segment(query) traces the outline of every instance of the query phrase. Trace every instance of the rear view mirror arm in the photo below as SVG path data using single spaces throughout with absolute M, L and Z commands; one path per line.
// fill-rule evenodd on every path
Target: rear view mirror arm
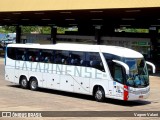
M 129 67 L 126 63 L 116 60 L 111 60 L 114 62 L 121 65 L 125 68 L 126 74 L 129 75 Z
M 150 65 L 152 68 L 152 72 L 155 73 L 156 72 L 156 68 L 154 64 L 148 61 L 146 61 L 146 64 Z

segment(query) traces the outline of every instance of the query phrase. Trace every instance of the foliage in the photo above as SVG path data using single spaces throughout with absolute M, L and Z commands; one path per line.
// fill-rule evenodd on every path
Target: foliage
M 61 27 L 57 27 L 57 33 L 60 34 L 65 34 L 65 28 Z
M 51 27 L 42 27 L 41 30 L 41 34 L 51 34 Z
M 57 33 L 60 34 L 65 34 L 66 31 L 74 31 L 74 32 L 78 31 L 78 28 L 76 27 L 65 27 L 67 28 L 61 27 L 57 27 Z
M 121 32 L 134 33 L 149 33 L 149 29 L 135 28 L 131 28 L 121 27 L 123 28 L 119 28 L 114 31 L 117 32 Z
M 51 28 L 50 27 L 46 27 L 34 26 L 21 26 L 22 33 L 30 33 L 35 32 L 43 34 L 50 34 Z M 3 33 L 11 33 L 16 32 L 16 26 L 3 26 L 0 28 L 0 32 Z
M 27 33 L 34 33 L 32 32 L 43 34 L 51 34 L 51 27 L 47 26 L 42 26 L 44 27 L 40 26 L 21 26 L 22 34 Z M 2 26 L 0 29 L 0 33 L 11 33 L 16 32 L 16 26 Z M 65 34 L 65 31 L 78 31 L 78 28 L 75 27 L 71 28 L 57 27 L 57 33 L 60 34 Z
M 0 30 L 1 31 L 3 32 L 4 30 L 4 33 L 12 33 L 16 31 L 16 27 L 14 26 L 2 26 Z
M 37 31 L 38 27 L 32 26 L 23 26 L 21 27 L 22 33 L 29 33 Z

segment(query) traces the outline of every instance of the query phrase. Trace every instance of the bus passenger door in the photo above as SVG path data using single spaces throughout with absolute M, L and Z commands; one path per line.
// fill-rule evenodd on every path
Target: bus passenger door
M 123 91 L 124 77 L 123 70 L 122 66 L 121 66 L 117 64 L 116 64 L 112 67 L 114 68 L 113 77 L 114 81 L 113 82 L 113 93 L 115 97 L 121 99 L 123 96 Z
M 112 76 L 114 81 L 113 82 L 113 93 L 116 98 L 123 99 L 123 92 L 124 92 L 123 88 L 125 81 L 126 74 L 129 74 L 129 66 L 126 64 L 120 61 L 114 60 L 112 61 L 116 64 L 113 64 L 112 69 L 113 67 Z

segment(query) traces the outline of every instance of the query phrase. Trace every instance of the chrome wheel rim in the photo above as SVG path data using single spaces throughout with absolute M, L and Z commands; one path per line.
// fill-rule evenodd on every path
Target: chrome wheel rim
M 36 89 L 37 85 L 37 82 L 36 81 L 32 81 L 31 84 L 32 89 Z
M 98 100 L 102 99 L 103 94 L 102 93 L 99 89 L 96 93 L 96 97 Z
M 24 88 L 27 84 L 27 82 L 24 78 L 21 83 L 23 87 L 24 85 Z

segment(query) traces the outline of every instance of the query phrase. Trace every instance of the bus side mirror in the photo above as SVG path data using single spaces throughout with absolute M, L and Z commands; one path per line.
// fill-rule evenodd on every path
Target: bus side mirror
M 116 60 L 112 60 L 113 62 L 118 64 L 124 67 L 125 69 L 126 74 L 129 75 L 129 67 L 126 63 Z
M 155 73 L 156 71 L 155 65 L 153 63 L 146 61 L 146 65 L 147 64 L 152 67 L 152 72 Z

